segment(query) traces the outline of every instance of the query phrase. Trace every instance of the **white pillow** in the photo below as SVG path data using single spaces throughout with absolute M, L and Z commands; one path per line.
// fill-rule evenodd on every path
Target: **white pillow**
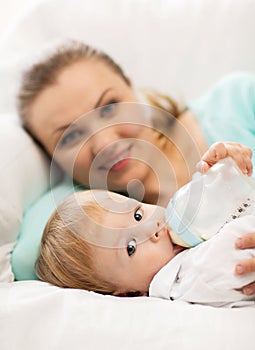
M 20 126 L 13 122 L 8 121 L 0 117 L 0 148 L 1 152 L 0 161 L 0 184 L 1 188 L 0 207 L 1 218 L 0 223 L 0 282 L 13 280 L 13 276 L 10 265 L 10 253 L 16 240 L 21 224 L 24 211 L 46 191 L 50 188 L 49 173 L 49 168 L 50 162 L 48 158 L 34 142 L 31 138 Z M 55 173 L 56 183 L 60 176 Z

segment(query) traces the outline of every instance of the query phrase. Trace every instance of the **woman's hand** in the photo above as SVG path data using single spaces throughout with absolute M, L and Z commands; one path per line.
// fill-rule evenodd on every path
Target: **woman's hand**
M 242 261 L 237 264 L 235 268 L 235 273 L 238 275 L 243 275 L 249 273 L 255 272 L 255 258 L 250 259 Z M 255 248 L 255 232 L 251 233 L 249 233 L 243 236 L 238 238 L 236 241 L 236 248 L 240 249 Z M 242 290 L 244 294 L 249 295 L 255 294 L 255 280 L 254 282 L 250 284 L 243 287 Z
M 241 144 L 234 142 L 218 142 L 214 143 L 202 157 L 198 165 L 199 171 L 204 173 L 212 166 L 218 162 L 218 161 L 227 157 L 232 157 L 242 172 L 250 177 L 252 173 L 252 168 L 253 168 L 251 159 L 252 155 L 251 149 Z

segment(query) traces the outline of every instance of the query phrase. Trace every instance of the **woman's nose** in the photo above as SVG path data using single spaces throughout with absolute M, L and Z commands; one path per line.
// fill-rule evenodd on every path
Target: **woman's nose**
M 112 128 L 107 128 L 109 129 L 102 130 L 94 134 L 91 139 L 92 145 L 92 150 L 95 155 L 96 155 L 100 152 L 113 144 L 118 139 L 117 136 Z

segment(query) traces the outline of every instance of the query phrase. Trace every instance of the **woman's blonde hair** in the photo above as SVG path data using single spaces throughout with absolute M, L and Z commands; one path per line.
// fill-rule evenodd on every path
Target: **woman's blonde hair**
M 76 196 L 72 195 L 61 203 L 51 216 L 46 225 L 43 234 L 39 250 L 39 256 L 35 264 L 35 273 L 41 280 L 63 288 L 70 288 L 83 289 L 98 292 L 104 294 L 112 294 L 117 288 L 108 281 L 104 281 L 102 278 L 98 277 L 94 264 L 91 246 L 84 237 L 95 234 L 94 230 L 93 221 L 98 223 L 102 222 L 104 211 L 96 202 L 92 201 L 86 202 L 78 205 Z M 79 235 L 79 230 L 83 230 Z
M 55 83 L 57 78 L 61 71 L 72 64 L 84 59 L 96 59 L 102 61 L 123 79 L 126 84 L 130 86 L 130 81 L 122 69 L 110 56 L 103 52 L 81 42 L 71 41 L 57 48 L 54 53 L 41 62 L 35 64 L 28 70 L 24 73 L 17 101 L 19 113 L 23 125 L 29 132 L 29 109 L 36 98 L 45 88 Z M 183 110 L 173 99 L 166 95 L 157 93 L 156 91 L 151 90 L 147 95 L 147 99 L 150 104 L 154 106 L 162 109 L 177 118 Z

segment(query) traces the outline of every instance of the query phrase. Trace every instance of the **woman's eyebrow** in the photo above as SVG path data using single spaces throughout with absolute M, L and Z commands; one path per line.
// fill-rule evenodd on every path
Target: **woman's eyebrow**
M 114 89 L 110 87 L 110 88 L 107 89 L 103 91 L 95 105 L 94 108 L 95 109 L 99 107 L 105 95 L 111 90 L 112 90 Z M 71 124 L 68 124 L 64 125 L 56 129 L 51 133 L 54 134 L 58 132 L 62 131 L 68 128 Z
M 64 125 L 56 129 L 52 132 L 52 135 L 56 133 L 64 130 L 68 128 L 71 124 L 66 124 L 68 125 Z
M 72 129 L 72 123 L 70 124 L 71 123 L 67 124 L 66 124 L 57 128 L 58 129 L 53 130 L 52 135 L 56 134 L 55 133 L 63 131 L 69 128 L 70 126 Z
M 110 88 L 107 89 L 103 91 L 103 92 L 100 96 L 94 107 L 94 109 L 98 108 L 100 105 L 105 95 L 111 90 L 112 90 L 114 89 L 110 87 Z

